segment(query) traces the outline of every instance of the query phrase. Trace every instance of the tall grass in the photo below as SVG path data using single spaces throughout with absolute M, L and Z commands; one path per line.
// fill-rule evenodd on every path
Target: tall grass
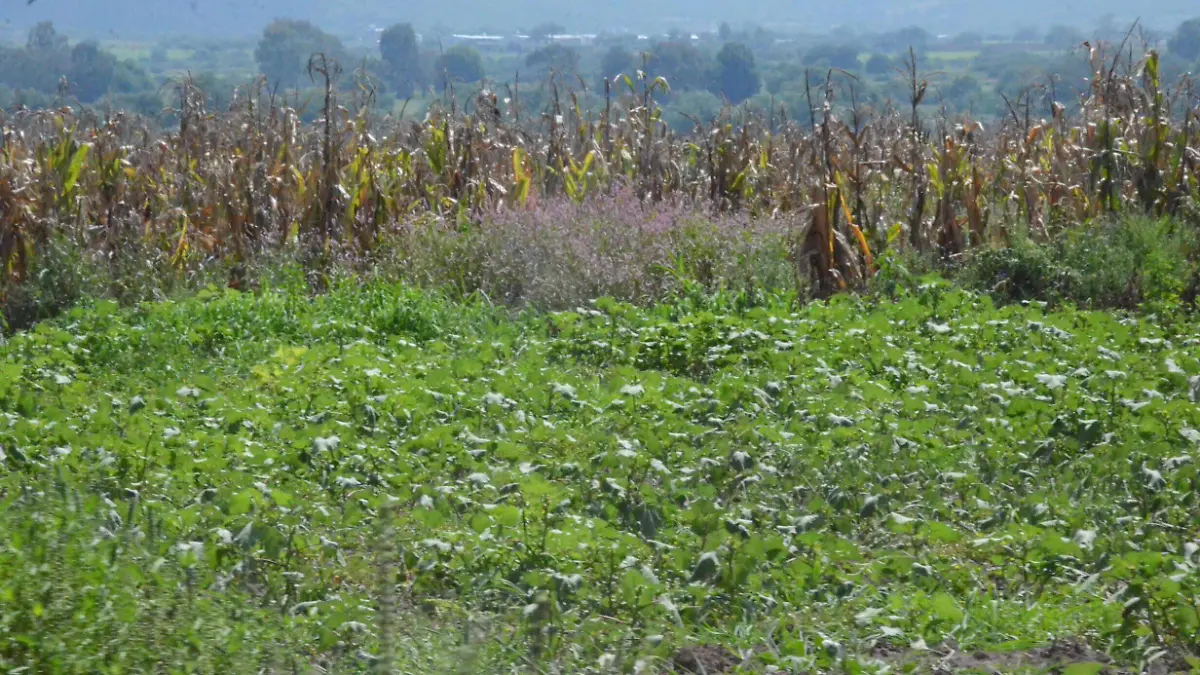
M 1080 101 L 1055 101 L 1051 92 L 1032 90 L 1009 103 L 1008 116 L 987 128 L 972 119 L 926 115 L 928 86 L 914 54 L 909 57 L 910 100 L 880 110 L 856 105 L 855 81 L 832 71 L 810 89 L 811 109 L 793 119 L 758 119 L 728 110 L 684 136 L 671 132 L 654 100 L 666 83 L 619 78 L 601 111 L 584 110 L 574 95 L 557 89 L 542 116 L 521 115 L 517 104 L 484 89 L 467 108 L 432 109 L 420 124 L 375 117 L 364 95 L 340 101 L 336 65 L 314 59 L 314 76 L 326 79 L 320 120 L 310 125 L 262 84 L 240 91 L 226 110 L 212 111 L 191 80 L 179 82 L 171 132 L 134 116 L 62 110 L 22 111 L 4 117 L 0 153 L 0 297 L 8 323 L 19 326 L 54 311 L 85 290 L 134 299 L 217 280 L 234 288 L 252 285 L 265 262 L 275 259 L 301 260 L 317 288 L 342 264 L 364 271 L 399 262 L 402 275 L 485 293 L 496 300 L 564 304 L 593 292 L 650 298 L 671 286 L 666 270 L 681 261 L 714 278 L 800 282 L 822 296 L 862 284 L 876 272 L 876 259 L 889 245 L 950 261 L 972 248 L 1007 245 L 1016 226 L 1040 241 L 1107 214 L 1131 212 L 1196 219 L 1200 133 L 1191 82 L 1161 83 L 1154 50 L 1132 59 L 1130 45 L 1090 51 L 1091 89 Z

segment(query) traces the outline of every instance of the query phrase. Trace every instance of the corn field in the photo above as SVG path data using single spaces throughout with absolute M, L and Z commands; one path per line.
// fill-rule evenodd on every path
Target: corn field
M 619 187 L 633 191 L 647 208 L 669 202 L 704 212 L 786 223 L 791 262 L 821 296 L 858 286 L 870 277 L 881 252 L 896 246 L 952 259 L 975 247 L 1004 245 L 1017 225 L 1039 238 L 1110 213 L 1132 210 L 1158 215 L 1194 215 L 1200 187 L 1200 111 L 1190 82 L 1161 83 L 1154 51 L 1137 58 L 1095 48 L 1088 56 L 1093 70 L 1089 91 L 1081 100 L 1057 101 L 1045 90 L 1033 89 L 1010 103 L 1006 116 L 987 124 L 930 113 L 928 85 L 909 56 L 910 100 L 882 110 L 854 105 L 852 84 L 833 71 L 812 87 L 810 112 L 770 120 L 727 113 L 682 136 L 670 132 L 654 99 L 667 83 L 623 76 L 608 84 L 602 110 L 585 110 L 571 93 L 555 94 L 546 110 L 532 117 L 502 93 L 480 90 L 466 109 L 434 108 L 422 122 L 400 122 L 369 112 L 369 90 L 348 97 L 336 86 L 337 66 L 315 57 L 311 69 L 325 90 L 321 119 L 310 125 L 262 86 L 241 91 L 225 111 L 206 110 L 205 96 L 189 80 L 177 83 L 172 129 L 118 112 L 106 115 L 67 109 L 14 112 L 5 117 L 0 152 L 0 249 L 6 294 L 40 273 L 48 247 L 67 244 L 102 260 L 130 247 L 157 252 L 178 271 L 222 260 L 236 288 L 243 267 L 272 251 L 296 251 L 313 270 L 340 256 L 369 261 L 398 227 L 484 227 L 491 212 L 522 213 L 556 198 L 584 204 Z

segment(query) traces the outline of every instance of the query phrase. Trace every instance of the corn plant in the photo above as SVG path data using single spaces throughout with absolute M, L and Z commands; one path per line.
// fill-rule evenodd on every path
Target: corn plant
M 176 83 L 170 130 L 137 116 L 60 108 L 5 116 L 0 161 L 0 249 L 6 298 L 37 274 L 51 245 L 70 245 L 99 260 L 114 261 L 127 250 L 155 259 L 157 273 L 182 278 L 219 269 L 231 286 L 243 286 L 247 269 L 262 256 L 297 254 L 319 278 L 335 258 L 370 264 L 398 226 L 422 221 L 426 215 L 454 223 L 450 231 L 485 227 L 490 213 L 532 210 L 561 197 L 580 205 L 628 187 L 647 207 L 668 202 L 704 214 L 744 214 L 753 219 L 789 223 L 797 274 L 824 295 L 860 285 L 874 273 L 873 262 L 892 245 L 954 258 L 975 247 L 1005 244 L 1012 223 L 1024 221 L 1034 236 L 1047 236 L 1101 215 L 1129 210 L 1164 215 L 1195 212 L 1200 136 L 1193 84 L 1162 82 L 1157 52 L 1132 59 L 1128 42 L 1113 50 L 1095 44 L 1086 55 L 1092 71 L 1090 87 L 1077 101 L 1058 101 L 1052 88 L 1032 89 L 1010 101 L 1005 116 L 986 125 L 968 117 L 929 116 L 930 81 L 911 52 L 903 74 L 910 92 L 903 105 L 870 107 L 858 101 L 852 76 L 832 71 L 809 88 L 810 115 L 761 117 L 731 107 L 682 136 L 671 131 L 656 100 L 668 91 L 667 83 L 641 71 L 607 81 L 600 111 L 588 109 L 580 85 L 553 77 L 545 110 L 522 112 L 519 86 L 504 100 L 485 87 L 461 104 L 435 105 L 419 123 L 372 114 L 370 79 L 360 75 L 347 108 L 337 64 L 317 54 L 309 66 L 323 106 L 314 123 L 305 124 L 303 107 L 257 81 L 237 91 L 225 109 L 215 111 L 190 78 Z M 1041 120 L 1035 111 L 1043 102 L 1050 115 Z M 899 223 L 907 236 L 886 236 Z

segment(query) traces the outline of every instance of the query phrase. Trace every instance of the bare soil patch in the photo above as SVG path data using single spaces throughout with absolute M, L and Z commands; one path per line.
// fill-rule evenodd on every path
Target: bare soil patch
M 699 675 L 718 675 L 732 671 L 741 661 L 727 648 L 716 645 L 699 645 L 681 648 L 672 659 L 675 671 L 681 673 L 693 673 Z
M 871 651 L 871 657 L 895 666 L 918 665 L 917 671 L 937 675 L 1004 675 L 1012 673 L 1034 673 L 1061 674 L 1071 666 L 1082 664 L 1098 664 L 1098 675 L 1136 675 L 1138 670 L 1117 665 L 1104 653 L 1094 650 L 1081 640 L 1067 639 L 1031 649 L 1006 651 L 963 651 L 952 644 L 944 644 L 926 651 L 911 650 L 880 644 Z M 1190 667 L 1181 655 L 1169 654 L 1149 665 L 1140 675 L 1172 675 L 1191 672 Z

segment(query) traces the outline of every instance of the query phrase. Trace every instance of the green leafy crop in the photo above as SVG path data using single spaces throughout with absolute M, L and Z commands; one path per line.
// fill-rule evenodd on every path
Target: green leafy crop
M 875 672 L 897 652 L 917 654 L 951 642 L 963 650 L 1021 650 L 1059 638 L 1076 638 L 1129 667 L 1151 660 L 1184 668 L 1200 648 L 1200 545 L 1196 457 L 1200 443 L 1200 348 L 1193 323 L 1159 325 L 1113 314 L 1007 306 L 936 284 L 887 302 L 842 296 L 798 309 L 781 298 L 745 306 L 718 295 L 645 310 L 605 300 L 562 314 L 509 316 L 483 305 L 453 304 L 406 287 L 342 286 L 315 300 L 293 293 L 221 293 L 124 312 L 108 305 L 75 311 L 0 345 L 0 669 L 39 673 L 204 672 L 488 672 L 664 672 L 681 648 L 698 643 L 726 646 L 746 670 Z M 1090 659 L 1067 672 L 1099 672 Z

